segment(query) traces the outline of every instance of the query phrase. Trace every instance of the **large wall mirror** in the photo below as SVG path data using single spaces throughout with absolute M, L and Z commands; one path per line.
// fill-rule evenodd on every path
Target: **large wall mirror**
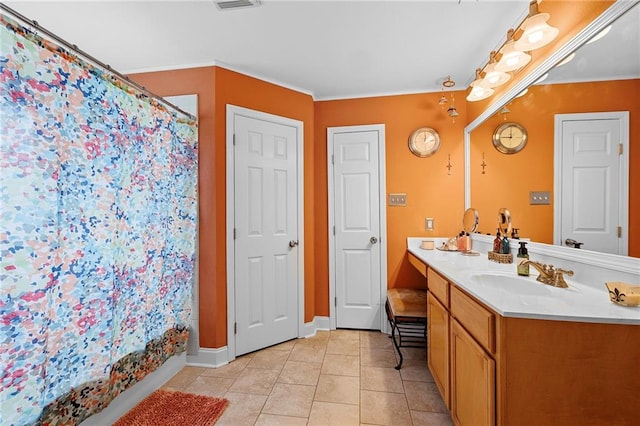
M 520 236 L 538 242 L 566 246 L 567 239 L 585 243 L 582 249 L 640 257 L 640 220 L 640 70 L 640 2 L 616 2 L 601 16 L 503 95 L 465 129 L 465 208 L 473 207 L 485 218 L 497 217 L 498 209 L 505 207 L 511 211 L 513 227 L 519 229 Z M 576 173 L 567 162 L 568 154 L 563 153 L 561 140 L 568 137 L 567 123 L 586 117 L 587 121 L 595 123 L 594 134 L 601 132 L 600 123 L 611 122 L 626 128 L 621 134 L 614 132 L 615 138 L 626 138 L 626 154 L 617 166 L 628 182 L 621 182 L 601 167 L 589 173 Z M 615 218 L 623 227 L 613 243 L 616 247 L 606 246 L 601 237 L 567 238 L 565 218 L 575 219 L 585 212 L 581 224 L 591 221 L 601 221 L 614 215 L 612 208 L 584 197 L 603 190 L 604 181 L 609 182 L 620 196 L 615 202 L 621 213 Z M 512 154 L 497 151 L 492 142 L 494 131 L 510 121 L 526 128 L 528 139 L 523 149 Z M 597 138 L 581 138 L 583 148 L 597 150 L 601 148 Z M 495 227 L 490 220 L 480 224 L 479 232 L 495 234 Z M 566 196 L 569 191 L 568 175 L 576 176 L 570 190 L 583 193 L 582 198 Z M 618 151 L 618 141 L 609 140 L 606 149 Z M 618 234 L 617 226 L 606 226 Z M 602 38 L 595 40 L 598 35 L 606 33 Z M 570 56 L 574 56 L 570 62 L 565 61 Z

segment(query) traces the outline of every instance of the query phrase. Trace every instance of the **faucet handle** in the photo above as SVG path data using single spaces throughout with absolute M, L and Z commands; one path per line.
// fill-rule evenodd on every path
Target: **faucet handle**
M 566 270 L 562 269 L 558 268 L 560 269 L 556 269 L 556 272 L 570 276 L 572 276 L 574 275 L 574 271 L 570 270 Z
M 574 272 L 571 270 L 566 270 L 559 268 L 553 272 L 552 283 L 552 285 L 556 287 L 566 288 L 569 286 L 568 285 L 565 280 L 563 274 L 565 274 L 569 276 L 573 276 Z

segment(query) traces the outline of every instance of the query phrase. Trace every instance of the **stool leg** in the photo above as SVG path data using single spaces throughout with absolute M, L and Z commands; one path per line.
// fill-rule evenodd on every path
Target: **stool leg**
M 385 308 L 392 332 L 390 337 L 392 340 L 395 348 L 399 356 L 399 361 L 395 368 L 396 370 L 400 370 L 403 362 L 403 356 L 401 352 L 400 348 L 396 340 L 395 332 L 397 327 L 394 320 L 392 320 L 392 316 L 390 312 L 389 302 L 387 301 L 385 304 Z M 398 329 L 398 334 L 401 339 L 399 330 Z

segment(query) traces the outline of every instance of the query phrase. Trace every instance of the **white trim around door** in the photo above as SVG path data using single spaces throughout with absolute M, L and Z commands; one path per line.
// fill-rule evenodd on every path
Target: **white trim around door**
M 236 358 L 235 332 L 234 328 L 235 318 L 235 278 L 234 269 L 235 261 L 234 238 L 235 163 L 234 154 L 234 120 L 236 116 L 242 116 L 254 119 L 267 121 L 296 128 L 297 138 L 297 194 L 298 248 L 298 337 L 304 337 L 304 206 L 304 174 L 303 153 L 304 143 L 303 122 L 289 118 L 227 104 L 226 111 L 226 242 L 227 296 L 227 336 L 228 362 Z
M 336 221 L 334 215 L 335 202 L 333 164 L 334 153 L 333 146 L 333 136 L 338 133 L 349 132 L 368 132 L 373 131 L 378 132 L 378 150 L 379 201 L 380 251 L 380 307 L 381 311 L 379 328 L 382 332 L 387 330 L 386 317 L 383 306 L 386 299 L 387 285 L 387 250 L 386 205 L 385 128 L 385 124 L 373 124 L 356 126 L 332 127 L 327 129 L 327 164 L 328 186 L 328 205 L 329 267 L 329 290 L 330 324 L 331 329 L 336 329 L 336 281 L 335 277 L 336 269 L 335 257 L 336 253 L 336 239 L 333 231 Z

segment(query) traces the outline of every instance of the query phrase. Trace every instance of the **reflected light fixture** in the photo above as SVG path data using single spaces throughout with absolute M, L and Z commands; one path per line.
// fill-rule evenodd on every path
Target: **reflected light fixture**
M 521 37 L 515 43 L 515 49 L 522 51 L 531 51 L 543 47 L 555 39 L 559 33 L 558 29 L 547 24 L 547 20 L 551 17 L 548 13 L 540 13 L 538 10 L 538 4 L 536 0 L 532 0 L 530 5 L 528 18 L 521 24 L 520 28 L 524 31 Z
M 446 103 L 448 102 L 444 92 L 445 88 L 449 89 L 455 86 L 455 81 L 452 80 L 450 76 L 446 76 L 448 77 L 442 82 L 442 95 L 438 103 L 443 108 Z M 459 116 L 459 114 L 455 106 L 455 99 L 453 93 L 451 96 L 451 104 L 447 110 L 447 114 L 451 117 L 453 122 L 455 123 L 455 118 Z
M 495 62 L 496 52 L 492 51 L 490 55 L 490 60 L 485 69 L 484 83 L 485 87 L 494 88 L 506 83 L 511 79 L 511 75 L 504 72 L 496 69 L 496 60 Z
M 494 94 L 494 89 L 490 88 L 485 85 L 484 80 L 481 75 L 481 71 L 478 67 L 476 70 L 476 79 L 469 85 L 473 88 L 466 99 L 471 102 L 475 101 L 479 101 L 485 99 L 489 97 Z
M 514 30 L 510 29 L 507 34 L 507 41 L 500 50 L 501 57 L 495 66 L 496 71 L 509 72 L 514 71 L 523 67 L 531 61 L 531 55 L 528 54 L 515 48 L 515 41 L 513 40 Z
M 539 84 L 546 80 L 548 78 L 549 74 L 550 73 L 546 73 L 543 75 L 533 83 L 534 85 Z
M 587 40 L 586 44 L 589 44 L 594 42 L 604 37 L 604 36 L 608 34 L 612 27 L 613 26 L 609 25 L 593 37 L 588 41 Z
M 517 98 L 521 97 L 528 93 L 528 88 L 525 88 L 524 90 L 514 97 Z
M 554 67 L 559 67 L 565 65 L 574 59 L 576 54 L 573 52 L 562 60 L 562 61 L 555 65 L 557 66 Z

